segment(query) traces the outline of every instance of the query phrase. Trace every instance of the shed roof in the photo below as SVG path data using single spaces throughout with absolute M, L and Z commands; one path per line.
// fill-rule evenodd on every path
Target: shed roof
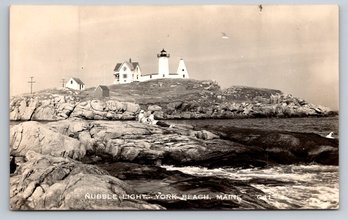
M 71 78 L 79 84 L 84 85 L 86 85 L 82 82 L 83 81 L 78 78 L 74 77 L 73 77 Z
M 95 89 L 99 88 L 103 89 L 101 90 L 109 91 L 109 88 L 107 86 L 103 85 L 100 85 Z

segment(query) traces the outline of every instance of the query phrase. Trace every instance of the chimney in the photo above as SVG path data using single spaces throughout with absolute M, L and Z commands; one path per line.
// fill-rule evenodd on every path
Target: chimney
M 130 57 L 129 59 L 129 63 L 132 63 L 132 61 Z

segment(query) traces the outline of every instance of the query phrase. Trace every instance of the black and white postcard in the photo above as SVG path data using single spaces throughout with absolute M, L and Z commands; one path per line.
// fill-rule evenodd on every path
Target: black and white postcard
M 52 5 L 11 5 L 10 10 L 10 144 L 9 148 L 10 180 L 9 205 L 11 210 L 255 210 L 339 209 L 339 201 L 339 17 L 337 5 L 250 5 L 132 5 L 84 6 Z

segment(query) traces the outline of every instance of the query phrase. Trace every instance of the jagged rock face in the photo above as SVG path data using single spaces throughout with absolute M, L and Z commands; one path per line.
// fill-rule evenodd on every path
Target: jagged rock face
M 60 95 L 51 93 L 45 94 L 39 93 L 34 96 L 12 97 L 10 104 L 10 120 L 39 120 L 52 121 L 65 119 L 74 117 L 92 120 L 124 120 L 135 119 L 136 115 L 139 111 L 141 106 L 143 110 L 155 111 L 155 116 L 159 119 L 193 119 L 216 118 L 238 118 L 261 117 L 295 117 L 318 116 L 326 116 L 334 113 L 329 108 L 318 105 L 311 104 L 301 99 L 285 94 L 278 90 L 243 87 L 236 86 L 222 90 L 216 82 L 210 81 L 180 80 L 155 80 L 151 82 L 133 83 L 126 85 L 116 85 L 109 87 L 114 94 L 107 100 L 102 100 L 94 99 L 88 91 L 83 92 L 74 96 L 69 93 L 64 95 Z M 128 100 L 125 102 L 117 100 Z
M 275 131 L 269 132 L 252 129 L 247 130 L 238 128 L 217 133 L 212 130 L 220 131 L 212 125 L 203 130 L 194 130 L 189 126 L 178 125 L 174 128 L 164 128 L 144 124 L 132 121 L 123 122 L 119 121 L 99 121 L 68 120 L 57 122 L 53 122 L 46 124 L 52 130 L 79 140 L 87 151 L 86 157 L 95 156 L 111 161 L 124 161 L 145 164 L 154 164 L 158 163 L 171 164 L 178 166 L 193 165 L 212 167 L 230 166 L 235 167 L 263 166 L 274 164 L 308 163 L 315 162 L 334 165 L 338 164 L 338 140 L 329 140 L 314 134 L 299 134 L 292 132 L 281 132 Z
M 27 98 L 23 99 L 11 99 L 10 106 L 10 119 L 13 120 L 31 120 L 31 118 L 34 112 L 38 105 L 39 100 L 37 99 L 39 98 Z
M 275 131 L 269 132 L 252 129 L 228 128 L 230 129 L 221 133 L 213 133 L 211 129 L 220 130 L 212 125 L 204 130 L 194 131 L 192 127 L 178 126 L 174 128 L 163 128 L 139 123 L 132 121 L 123 122 L 119 121 L 95 121 L 73 120 L 66 120 L 58 122 L 52 122 L 45 125 L 34 122 L 25 122 L 12 127 L 10 133 L 10 139 L 11 155 L 18 156 L 24 156 L 27 151 L 31 150 L 43 154 L 66 157 L 81 160 L 96 156 L 109 161 L 125 161 L 143 164 L 155 164 L 160 163 L 181 166 L 196 165 L 210 167 L 230 166 L 237 167 L 262 166 L 276 164 L 309 163 L 314 162 L 334 165 L 338 165 L 338 140 L 330 140 L 314 134 L 299 134 L 292 132 L 279 132 Z
M 69 117 L 75 117 L 89 119 L 102 120 L 106 119 L 110 120 L 129 119 L 135 119 L 136 113 L 139 112 L 140 107 L 136 104 L 127 102 L 121 102 L 113 100 L 104 101 L 100 100 L 92 100 L 78 103 Z
M 55 121 L 74 117 L 95 120 L 109 120 L 130 119 L 134 119 L 138 111 L 139 113 L 140 107 L 138 104 L 127 102 L 121 102 L 113 100 L 100 100 L 76 101 L 73 96 L 55 95 L 51 94 L 49 95 L 34 98 L 29 96 L 17 97 L 11 98 L 10 107 L 10 120 L 16 120 L 25 121 L 29 120 L 44 121 Z
M 83 145 L 77 140 L 53 131 L 44 125 L 33 121 L 26 122 L 13 126 L 10 130 L 10 154 L 16 156 L 23 156 L 30 150 L 39 153 L 49 155 L 65 157 L 69 157 L 75 159 L 79 159 L 85 156 L 86 150 L 84 145 Z
M 81 120 L 68 120 L 66 121 L 54 122 L 47 124 L 51 129 L 79 140 L 87 151 L 87 155 L 96 155 L 107 160 L 135 162 L 143 164 L 154 164 L 160 162 L 179 165 L 181 166 L 199 164 L 203 166 L 208 166 L 213 162 L 215 157 L 227 157 L 232 160 L 227 163 L 232 164 L 238 156 L 249 153 L 250 149 L 242 145 L 220 139 L 218 135 L 205 130 L 199 131 L 195 131 L 189 126 L 179 125 L 175 128 L 163 128 L 144 124 L 132 121 L 123 122 L 119 121 L 110 122 L 108 121 L 98 121 L 88 122 Z M 248 162 L 253 163 L 249 157 Z
M 242 103 L 227 102 L 219 103 L 212 103 L 206 102 L 202 107 L 194 101 L 186 101 L 180 105 L 176 105 L 172 103 L 163 106 L 157 115 L 163 115 L 162 119 L 195 119 L 218 118 L 239 118 L 262 117 L 295 117 L 318 116 L 326 116 L 332 113 L 328 107 L 312 105 L 313 104 L 296 105 L 292 103 L 288 104 L 284 103 L 271 104 L 255 103 L 242 102 Z M 203 106 L 208 103 L 210 106 Z
M 216 132 L 221 132 L 219 137 L 229 140 L 251 147 L 258 146 L 267 157 L 272 163 L 281 164 L 308 163 L 315 162 L 320 164 L 333 165 L 338 165 L 339 159 L 338 157 L 339 153 L 339 143 L 337 139 L 329 139 L 313 133 L 304 133 L 272 131 L 256 129 L 251 129 L 217 126 L 212 125 L 205 128 L 213 130 Z
M 100 209 L 115 210 L 140 210 L 144 210 L 148 209 L 153 210 L 163 209 L 163 207 L 138 200 L 128 198 L 124 200 L 124 195 L 127 195 L 136 193 L 132 188 L 122 181 L 109 175 L 104 171 L 95 166 L 82 164 L 82 163 L 65 158 L 38 154 L 32 151 L 28 151 L 26 155 L 26 162 L 20 166 L 13 176 L 10 177 L 10 205 L 12 210 L 50 210 L 54 209 L 63 210 L 96 210 Z
M 194 130 L 192 126 L 178 125 L 173 128 L 165 128 L 144 124 L 134 121 L 88 121 L 80 119 L 70 119 L 57 122 L 42 123 L 34 122 L 24 122 L 12 127 L 10 133 L 11 156 L 15 156 L 15 162 L 25 155 L 26 162 L 19 162 L 12 170 L 10 181 L 10 203 L 12 209 L 161 209 L 161 205 L 170 209 L 176 209 L 181 207 L 204 208 L 220 207 L 225 208 L 273 208 L 267 204 L 250 195 L 260 192 L 249 184 L 253 183 L 231 181 L 212 177 L 196 177 L 185 175 L 181 173 L 167 173 L 161 168 L 155 169 L 153 165 L 164 164 L 178 166 L 198 166 L 211 168 L 230 167 L 260 167 L 269 165 L 307 163 L 315 162 L 321 164 L 338 165 L 338 141 L 334 139 L 327 139 L 315 134 L 249 129 L 216 127 L 212 125 L 200 130 Z M 134 193 L 133 189 L 137 189 L 138 193 L 153 194 L 159 191 L 166 193 L 187 193 L 208 192 L 212 197 L 216 193 L 244 193 L 243 203 L 228 202 L 215 200 L 196 202 L 186 202 L 178 200 L 170 200 L 150 199 L 145 202 L 138 200 L 122 200 L 117 196 Z M 138 165 L 129 167 L 117 166 L 108 167 L 105 163 L 111 164 L 115 162 L 130 162 Z M 116 195 L 116 198 L 96 200 L 95 195 Z M 100 169 L 95 166 L 84 164 L 73 159 L 79 160 L 86 163 L 103 163 L 105 168 Z M 146 178 L 154 173 L 158 176 L 150 181 L 142 181 L 138 178 Z M 107 169 L 115 178 L 110 176 L 103 169 Z M 126 168 L 132 170 L 130 174 L 126 172 Z M 126 184 L 117 178 L 125 179 Z M 153 205 L 148 203 L 160 204 Z

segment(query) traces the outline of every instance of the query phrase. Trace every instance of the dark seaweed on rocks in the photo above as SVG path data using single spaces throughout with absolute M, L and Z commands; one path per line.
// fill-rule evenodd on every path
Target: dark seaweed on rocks
M 148 195 L 152 197 L 145 201 L 152 203 L 158 204 L 170 210 L 180 210 L 184 209 L 195 210 L 211 210 L 252 209 L 273 209 L 274 207 L 261 200 L 257 199 L 257 195 L 265 195 L 262 191 L 250 186 L 249 181 L 242 181 L 227 179 L 216 177 L 202 177 L 190 175 L 177 171 L 170 171 L 156 166 L 142 165 L 131 163 L 118 162 L 107 164 L 98 164 L 99 167 L 108 171 L 111 175 L 123 180 L 136 189 L 139 193 Z M 201 197 L 194 198 L 193 195 L 200 195 Z M 226 195 L 230 195 L 228 200 Z M 235 198 L 232 195 L 238 196 Z M 239 202 L 238 197 L 241 199 Z M 176 196 L 178 198 L 172 198 Z M 182 199 L 186 197 L 187 199 Z
M 292 132 L 272 130 L 251 129 L 245 128 L 239 128 L 228 126 L 217 126 L 212 125 L 208 126 L 204 126 L 200 129 L 205 129 L 218 132 L 221 138 L 242 144 L 251 147 L 257 147 L 262 150 L 260 151 L 261 157 L 266 156 L 268 163 L 286 164 L 307 163 L 316 163 L 328 165 L 338 165 L 339 160 L 338 153 L 339 140 L 326 138 L 314 133 L 308 133 Z

